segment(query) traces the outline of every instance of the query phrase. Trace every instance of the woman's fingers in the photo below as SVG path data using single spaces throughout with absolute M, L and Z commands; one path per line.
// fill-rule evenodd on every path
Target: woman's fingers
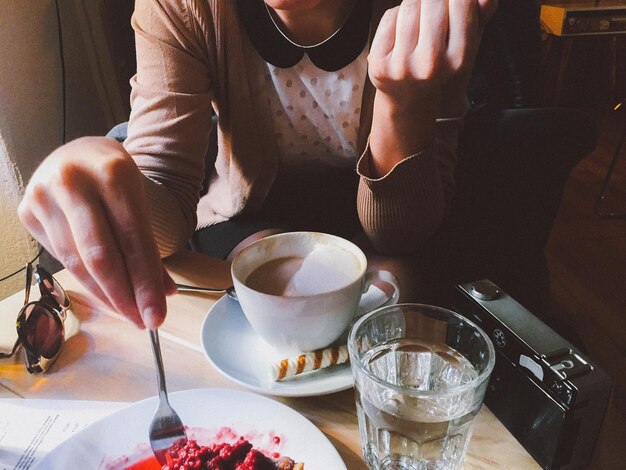
M 480 33 L 484 25 L 491 17 L 497 8 L 497 0 L 404 0 L 399 7 L 388 10 L 381 20 L 370 50 L 370 71 L 376 81 L 384 87 L 390 81 L 405 80 L 411 78 L 415 81 L 424 80 L 433 80 L 444 82 L 459 70 L 464 71 L 471 65 L 480 40 Z M 445 62 L 448 67 L 438 67 Z
M 143 187 L 142 177 L 137 173 L 128 172 L 125 178 L 118 178 L 112 183 L 114 188 L 103 195 L 113 233 L 121 253 L 121 257 L 125 262 L 130 286 L 134 293 L 136 306 L 145 324 L 150 328 L 156 328 L 164 321 L 166 313 L 165 290 L 163 280 L 162 265 L 152 232 Z M 116 169 L 115 174 L 123 170 L 123 163 L 122 168 Z
M 420 74 L 425 78 L 432 78 L 439 70 L 439 65 L 446 51 L 446 42 L 448 34 L 448 2 L 445 0 L 422 0 L 420 17 L 421 21 L 419 39 L 416 49 L 417 59 L 417 66 Z
M 175 282 L 166 269 L 164 265 L 162 268 L 164 288 L 165 288 L 165 292 L 167 296 L 173 295 L 178 292 L 177 291 L 177 287 Z
M 370 74 L 378 89 L 393 91 L 394 86 L 414 86 L 419 82 L 432 79 L 438 71 L 438 66 L 446 50 L 448 27 L 448 0 L 404 0 L 399 7 L 388 10 L 381 20 L 370 51 Z
M 448 52 L 448 62 L 453 70 L 458 70 L 466 66 L 473 60 L 473 56 L 478 47 L 480 37 L 479 32 L 479 13 L 476 0 L 450 0 L 449 27 Z
M 395 45 L 393 51 L 393 59 L 398 61 L 409 60 L 411 56 L 415 51 L 418 45 L 422 28 L 421 22 L 422 18 L 421 13 L 421 5 L 429 0 L 404 0 L 399 7 L 396 21 L 395 36 Z
M 71 229 L 63 212 L 51 198 L 40 199 L 34 196 L 27 191 L 24 197 L 24 201 L 20 207 L 19 215 L 22 222 L 32 235 L 36 239 L 41 243 L 48 252 L 58 260 L 99 300 L 108 307 L 112 308 L 111 303 L 100 287 L 87 272 L 77 252 Z
M 141 327 L 143 323 L 136 305 L 135 297 L 122 254 L 119 249 L 112 225 L 98 191 L 94 191 L 95 185 L 88 187 L 90 182 L 86 176 L 82 180 L 76 181 L 67 193 L 62 193 L 59 197 L 66 209 L 66 215 L 76 247 L 73 251 L 78 261 L 70 270 L 78 272 L 86 279 L 90 277 L 104 294 L 108 302 L 116 311 L 121 313 L 137 325 Z M 71 209 L 67 206 L 73 202 Z
M 379 24 L 371 45 L 369 53 L 370 63 L 375 60 L 378 61 L 383 60 L 391 54 L 393 50 L 395 42 L 397 17 L 398 16 L 399 6 L 386 11 Z
M 32 177 L 19 210 L 21 220 L 33 235 L 88 289 L 101 300 L 139 326 L 157 327 L 163 321 L 166 311 L 165 294 L 176 290 L 168 283 L 164 283 L 163 268 L 151 229 L 141 174 L 132 159 L 118 143 L 105 138 L 87 138 L 64 145 L 45 160 Z

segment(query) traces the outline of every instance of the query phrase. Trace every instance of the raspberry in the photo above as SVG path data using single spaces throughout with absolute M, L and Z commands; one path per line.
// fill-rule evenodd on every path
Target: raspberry
M 222 457 L 218 455 L 209 461 L 206 462 L 206 468 L 210 470 L 229 470 L 229 468 L 226 463 L 222 458 Z
M 245 457 L 242 463 L 235 467 L 235 470 L 258 470 L 273 469 L 271 462 L 264 454 L 259 451 L 255 449 L 251 449 Z
M 228 459 L 233 468 L 239 462 L 243 460 L 252 448 L 252 444 L 246 440 L 241 437 L 233 446 L 231 450 L 231 454 L 229 459 Z
M 195 440 L 189 440 L 186 444 L 176 443 L 169 449 L 167 457 L 168 463 L 162 467 L 162 470 L 188 470 L 197 469 L 220 470 L 288 470 L 293 468 L 293 461 L 285 456 L 277 461 L 268 457 L 258 450 L 254 449 L 250 442 L 242 437 L 233 444 L 223 443 L 214 443 L 208 446 L 199 446 Z

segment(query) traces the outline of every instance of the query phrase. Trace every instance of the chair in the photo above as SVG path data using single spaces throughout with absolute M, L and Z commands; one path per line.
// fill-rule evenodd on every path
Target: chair
M 457 190 L 450 214 L 443 231 L 443 238 L 436 241 L 430 251 L 440 253 L 428 270 L 435 274 L 434 282 L 443 286 L 489 277 L 534 313 L 547 321 L 551 321 L 549 270 L 544 250 L 560 204 L 564 186 L 572 169 L 595 148 L 598 140 L 598 126 L 593 116 L 578 110 L 540 107 L 539 68 L 541 62 L 540 1 L 500 0 L 498 10 L 486 28 L 471 79 L 468 94 L 472 108 L 468 113 L 460 144 L 459 161 L 456 171 Z

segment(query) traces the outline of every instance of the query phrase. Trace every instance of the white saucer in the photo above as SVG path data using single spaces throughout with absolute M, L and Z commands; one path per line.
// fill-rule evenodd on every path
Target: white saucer
M 247 320 L 237 301 L 223 295 L 208 312 L 201 327 L 201 343 L 206 356 L 211 364 L 226 377 L 247 388 L 263 394 L 286 397 L 302 397 L 323 395 L 348 389 L 353 386 L 353 377 L 348 363 L 321 370 L 308 373 L 285 380 L 275 382 L 270 379 L 269 370 L 272 364 L 284 358 L 256 334 Z M 386 297 L 380 289 L 373 286 L 363 297 L 358 311 L 359 315 L 371 310 L 382 303 Z

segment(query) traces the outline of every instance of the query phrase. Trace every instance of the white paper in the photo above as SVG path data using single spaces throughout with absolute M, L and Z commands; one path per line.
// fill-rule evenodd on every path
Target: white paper
M 128 403 L 114 402 L 59 400 L 19 399 L 0 399 L 0 470 L 26 470 L 31 468 L 48 452 L 65 440 L 90 424 L 128 405 Z

